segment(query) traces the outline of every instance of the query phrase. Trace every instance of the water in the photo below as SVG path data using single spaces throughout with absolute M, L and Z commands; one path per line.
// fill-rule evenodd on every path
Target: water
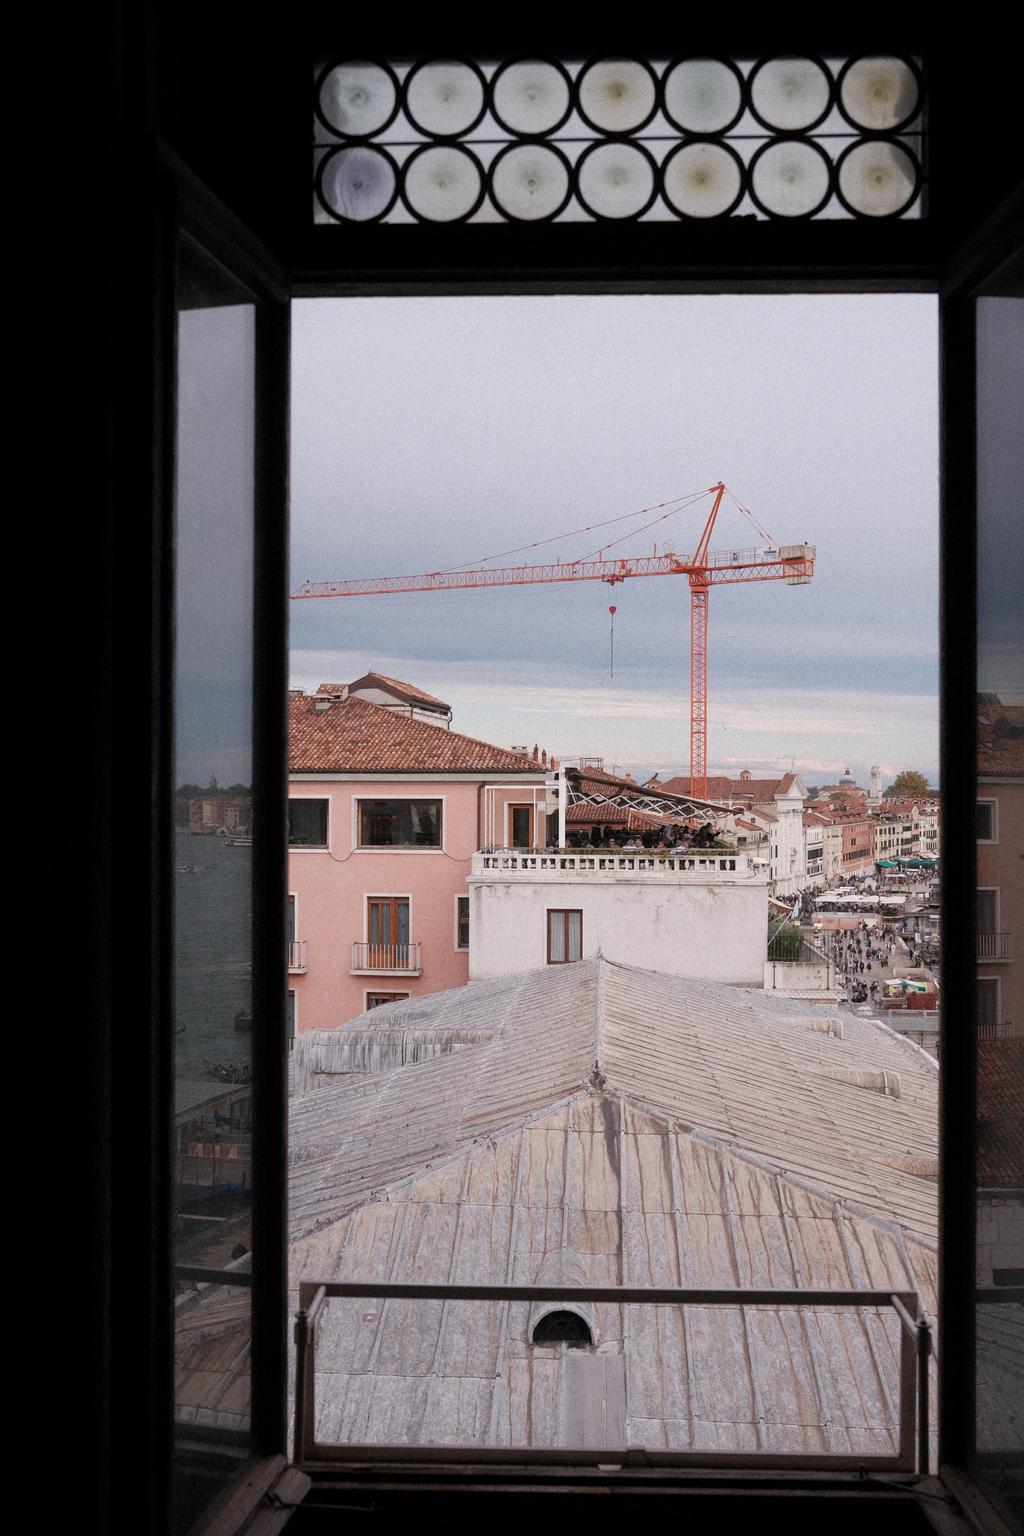
M 251 1061 L 250 1033 L 235 1030 L 235 1014 L 251 1010 L 251 848 L 231 846 L 220 836 L 200 837 L 178 828 L 175 834 L 175 863 L 194 865 L 194 873 L 178 872 L 175 877 L 176 927 L 175 949 L 176 1013 L 176 1077 L 190 1081 L 215 1083 L 204 1067 L 204 1059 L 223 1063 Z

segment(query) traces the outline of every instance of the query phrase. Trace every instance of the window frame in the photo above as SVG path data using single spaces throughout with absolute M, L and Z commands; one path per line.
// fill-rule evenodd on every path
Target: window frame
M 990 819 L 990 837 L 977 837 L 976 842 L 982 846 L 991 846 L 999 844 L 999 799 L 985 796 L 977 796 L 976 803 L 977 807 L 985 806 L 989 809 Z
M 446 853 L 447 821 L 447 795 L 414 796 L 385 794 L 365 795 L 352 795 L 352 852 L 365 854 L 434 855 Z M 365 801 L 411 804 L 415 802 L 436 804 L 440 809 L 440 838 L 438 845 L 395 844 L 363 845 L 360 840 L 361 826 L 361 804 Z
M 297 853 L 330 854 L 332 850 L 333 828 L 333 816 L 332 795 L 317 794 L 297 795 L 288 792 L 289 807 L 292 800 L 321 802 L 327 805 L 327 831 L 326 842 L 313 844 L 291 842 L 290 811 L 288 813 L 288 854 Z
M 456 953 L 468 954 L 470 947 L 470 940 L 468 936 L 465 944 L 460 943 L 460 934 L 462 925 L 461 908 L 462 903 L 466 902 L 466 917 L 465 921 L 468 935 L 470 928 L 471 897 L 457 893 L 454 897 L 454 949 Z
M 565 909 L 561 908 L 546 908 L 546 964 L 551 965 L 574 964 L 582 960 L 584 951 L 583 918 L 584 914 L 582 908 Z M 559 916 L 564 918 L 564 936 L 565 958 L 561 960 L 552 958 L 552 919 Z M 579 915 L 579 944 L 580 952 L 578 956 L 569 957 L 569 917 Z

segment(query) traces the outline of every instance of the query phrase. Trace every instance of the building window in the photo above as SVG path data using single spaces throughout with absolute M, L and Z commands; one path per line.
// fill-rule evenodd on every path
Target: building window
M 309 847 L 328 848 L 329 803 L 328 799 L 297 798 L 288 800 L 289 845 L 295 847 Z
M 592 1345 L 593 1341 L 590 1328 L 586 1321 L 576 1313 L 566 1310 L 560 1310 L 546 1313 L 536 1325 L 533 1331 L 532 1342 L 538 1344 L 566 1343 L 569 1348 L 584 1348 Z
M 397 847 L 406 848 L 441 848 L 442 819 L 441 800 L 389 800 L 360 800 L 358 804 L 359 848 Z
M 528 848 L 533 846 L 533 821 L 534 809 L 532 805 L 510 805 L 509 813 L 510 846 L 514 848 Z
M 385 1004 L 408 999 L 409 995 L 407 992 L 366 992 L 366 1012 Z
M 296 993 L 294 989 L 287 990 L 286 1014 L 287 1036 L 289 1042 L 294 1041 L 296 1030 Z
M 549 910 L 548 915 L 548 964 L 558 964 L 579 961 L 582 957 L 582 910 Z
M 999 1005 L 1000 999 L 998 979 L 978 979 L 977 984 L 977 1010 L 978 1032 L 983 1037 L 996 1035 L 999 1020 Z
M 457 896 L 456 901 L 456 949 L 469 949 L 469 933 L 470 917 L 469 913 L 470 901 L 469 896 Z
M 976 840 L 983 842 L 998 842 L 997 806 L 998 802 L 994 800 L 983 800 L 976 803 Z
M 991 888 L 977 890 L 977 931 L 979 935 L 992 935 L 998 933 L 998 889 Z

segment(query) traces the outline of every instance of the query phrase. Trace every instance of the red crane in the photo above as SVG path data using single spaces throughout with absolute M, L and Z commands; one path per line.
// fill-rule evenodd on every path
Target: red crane
M 306 582 L 292 595 L 292 599 L 353 596 L 405 592 L 522 585 L 546 582 L 601 580 L 611 585 L 635 576 L 684 575 L 689 579 L 691 596 L 691 696 L 690 795 L 706 800 L 707 643 L 708 595 L 712 585 L 780 579 L 791 585 L 808 584 L 814 573 L 815 546 L 806 544 L 709 551 L 710 539 L 725 490 L 721 482 L 707 492 L 714 495 L 713 505 L 695 554 L 688 559 L 671 552 L 634 558 L 561 561 L 546 565 L 449 571 L 402 577 L 365 578 L 332 582 Z

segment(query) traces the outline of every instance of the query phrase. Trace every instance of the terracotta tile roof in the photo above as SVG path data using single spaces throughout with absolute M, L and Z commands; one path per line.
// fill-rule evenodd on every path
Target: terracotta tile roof
M 1019 774 L 1024 772 L 1024 705 L 994 705 L 980 704 L 978 712 L 978 772 L 982 774 Z
M 529 773 L 543 777 L 546 771 L 530 758 L 400 714 L 358 698 L 336 699 L 329 710 L 316 710 L 317 696 L 294 696 L 289 699 L 289 768 L 291 772 L 400 772 Z
M 374 672 L 370 672 L 350 684 L 330 683 L 321 684 L 316 692 L 322 695 L 329 694 L 333 695 L 342 693 L 347 686 L 350 691 L 360 688 L 383 685 L 384 690 L 391 691 L 410 701 L 418 700 L 438 707 L 447 711 L 450 707 L 448 704 L 407 683 Z
M 978 1150 L 977 1177 L 980 1186 L 991 1188 L 1024 1188 L 1024 1039 L 978 1039 Z
M 764 779 L 735 780 L 724 776 L 709 777 L 707 781 L 707 798 L 712 801 L 745 800 L 755 803 L 767 803 L 773 801 L 775 795 L 787 793 L 797 776 L 793 773 L 787 773 L 779 779 Z M 678 794 L 689 794 L 689 778 L 680 777 L 670 780 L 661 786 L 662 790 Z

